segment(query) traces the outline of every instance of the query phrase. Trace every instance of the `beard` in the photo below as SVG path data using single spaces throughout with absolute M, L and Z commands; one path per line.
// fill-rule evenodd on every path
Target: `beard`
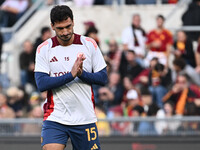
M 60 36 L 62 35 L 57 35 L 58 38 L 63 41 L 66 42 L 70 41 L 70 40 L 72 37 L 74 33 L 73 32 L 70 34 L 64 35 Z

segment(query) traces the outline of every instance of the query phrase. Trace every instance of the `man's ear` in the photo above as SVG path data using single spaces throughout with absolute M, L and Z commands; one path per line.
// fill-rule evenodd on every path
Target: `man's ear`
M 54 26 L 51 22 L 51 26 L 52 30 L 56 30 L 54 28 Z

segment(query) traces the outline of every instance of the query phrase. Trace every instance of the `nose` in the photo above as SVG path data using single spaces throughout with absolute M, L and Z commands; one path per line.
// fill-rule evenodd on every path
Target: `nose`
M 68 30 L 69 29 L 64 28 L 63 31 L 63 35 L 67 35 L 69 33 Z

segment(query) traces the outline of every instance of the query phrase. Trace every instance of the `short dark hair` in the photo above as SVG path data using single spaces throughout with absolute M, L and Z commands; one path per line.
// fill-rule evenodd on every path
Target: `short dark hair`
M 158 110 L 161 109 L 156 105 L 158 104 L 152 103 L 149 107 L 147 114 L 147 116 L 155 116 L 156 115 Z
M 47 32 L 51 30 L 50 29 L 49 27 L 44 27 L 41 29 L 41 33 L 40 31 L 41 35 L 42 35 Z
M 173 62 L 173 64 L 179 67 L 180 67 L 181 70 L 185 68 L 186 64 L 187 63 L 183 60 L 185 59 L 180 58 L 176 58 Z
M 96 27 L 92 26 L 93 27 L 88 27 L 90 28 L 86 31 L 85 36 L 89 36 L 89 34 L 93 33 L 98 34 L 98 29 Z
M 135 55 L 135 51 L 130 49 L 126 51 L 129 52 Z
M 155 66 L 155 70 L 157 71 L 161 71 L 161 73 L 164 69 L 164 65 L 159 63 L 158 62 Z
M 160 15 L 157 15 L 156 19 L 160 18 L 164 21 L 165 21 L 165 17 L 163 15 L 159 14 Z
M 159 61 L 158 57 L 154 57 L 150 60 L 152 61 L 156 60 L 154 61 Z
M 136 105 L 132 110 L 138 111 L 137 112 L 141 115 L 143 112 L 144 114 L 144 108 L 142 106 L 138 105 Z
M 69 18 L 73 21 L 73 13 L 72 11 L 68 6 L 64 5 L 56 5 L 58 6 L 54 6 L 51 11 L 50 15 L 51 23 L 54 25 L 55 22 L 60 22 Z

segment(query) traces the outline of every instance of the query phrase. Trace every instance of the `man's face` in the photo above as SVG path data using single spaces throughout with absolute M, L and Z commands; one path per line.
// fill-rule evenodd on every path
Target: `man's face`
M 29 41 L 25 41 L 23 44 L 23 48 L 26 53 L 30 54 L 32 52 L 33 46 L 31 42 Z
M 169 104 L 169 103 L 165 103 L 167 104 L 164 104 L 164 109 L 165 113 L 169 114 L 173 114 L 173 109 L 172 105 Z
M 182 90 L 188 87 L 188 82 L 186 78 L 187 77 L 181 76 L 179 76 L 177 80 L 177 85 L 178 83 L 181 90 Z
M 135 54 L 133 54 L 133 53 L 128 51 L 126 54 L 126 58 L 129 63 L 134 61 L 135 59 Z
M 132 24 L 137 27 L 140 27 L 141 20 L 139 15 L 134 15 L 136 16 L 133 16 Z
M 174 64 L 173 67 L 173 68 L 175 71 L 176 72 L 180 72 L 181 70 L 182 69 L 178 66 Z
M 158 28 L 162 28 L 164 23 L 164 20 L 162 18 L 158 17 L 156 21 L 157 21 L 157 26 Z
M 179 31 L 177 34 L 177 40 L 181 42 L 185 42 L 186 40 L 186 35 L 183 31 Z
M 72 18 L 67 17 L 69 18 L 60 22 L 55 22 L 53 26 L 53 24 L 51 24 L 52 28 L 55 32 L 57 37 L 64 42 L 68 42 L 72 37 L 73 33 L 74 22 L 70 19 Z
M 139 104 L 139 99 L 129 99 L 128 102 L 128 106 L 130 106 L 134 107 Z
M 119 83 L 120 79 L 120 75 L 118 73 L 114 73 L 114 72 L 110 74 L 109 79 L 110 84 L 115 85 L 117 85 Z
M 117 50 L 118 46 L 116 42 L 117 41 L 111 40 L 109 43 L 109 51 L 111 52 L 115 52 Z

